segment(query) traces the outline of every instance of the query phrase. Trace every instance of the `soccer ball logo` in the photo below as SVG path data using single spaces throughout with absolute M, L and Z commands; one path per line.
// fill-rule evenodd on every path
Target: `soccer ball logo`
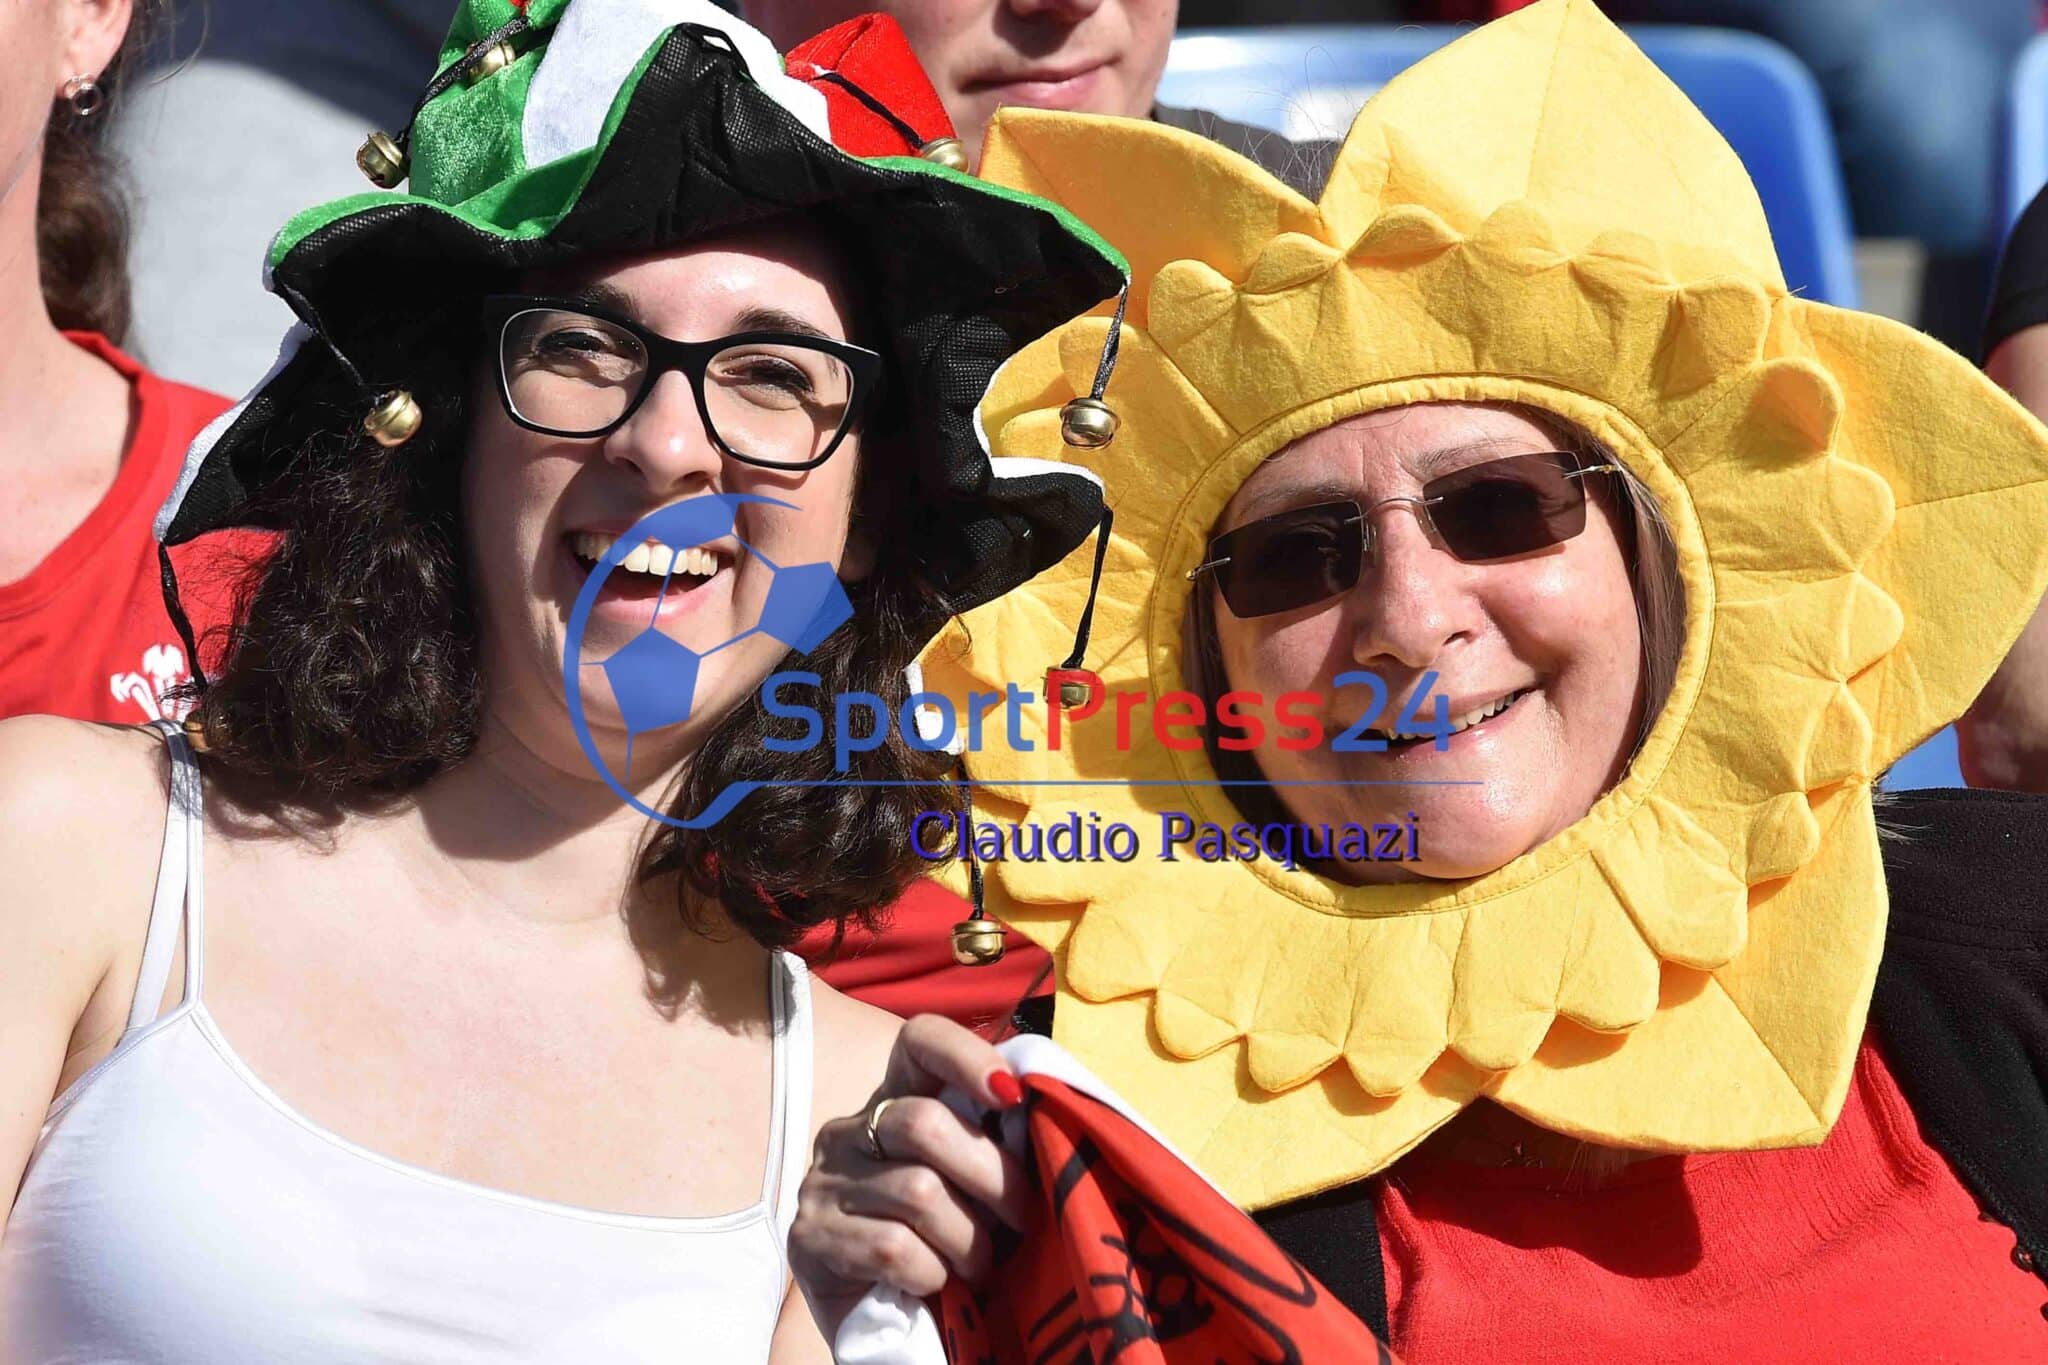
M 825 562 L 779 566 L 742 539 L 744 551 L 773 574 L 757 624 L 706 650 L 692 649 L 662 634 L 653 622 L 674 571 L 665 573 L 662 594 L 650 608 L 648 625 L 627 644 L 602 661 L 584 661 L 581 648 L 591 609 L 609 574 L 636 548 L 649 539 L 675 550 L 699 546 L 734 534 L 737 508 L 750 502 L 793 508 L 780 500 L 750 494 L 719 494 L 696 497 L 649 514 L 613 543 L 589 574 L 572 609 L 563 659 L 564 685 L 574 732 L 593 768 L 628 805 L 651 818 L 679 828 L 702 829 L 714 824 L 758 784 L 738 783 L 722 792 L 705 811 L 683 821 L 643 804 L 606 765 L 592 738 L 581 698 L 581 671 L 592 666 L 603 669 L 628 732 L 627 763 L 630 771 L 631 744 L 637 735 L 688 720 L 703 659 L 761 633 L 800 653 L 809 653 L 852 614 L 852 606 L 833 566 Z

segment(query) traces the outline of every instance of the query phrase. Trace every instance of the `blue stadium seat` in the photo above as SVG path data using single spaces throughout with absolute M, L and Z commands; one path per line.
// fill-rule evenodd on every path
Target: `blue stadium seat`
M 2004 228 L 2008 231 L 2036 194 L 2048 181 L 2048 34 L 2041 34 L 2028 41 L 2014 65 L 2009 88 L 2008 120 L 2005 128 L 2004 173 L 2001 189 Z
M 1831 129 L 1812 75 L 1783 47 L 1759 36 L 1719 29 L 1650 25 L 1630 34 L 1700 108 L 1736 150 L 1758 187 L 1788 284 L 1810 298 L 1845 307 L 1857 306 L 1848 209 Z M 1175 38 L 1159 96 L 1160 103 L 1200 108 L 1299 138 L 1341 136 L 1359 106 L 1392 76 L 1469 29 L 1453 26 L 1303 26 L 1188 32 Z

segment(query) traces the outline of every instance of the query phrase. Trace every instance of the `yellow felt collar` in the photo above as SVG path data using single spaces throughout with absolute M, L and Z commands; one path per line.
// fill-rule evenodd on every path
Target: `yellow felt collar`
M 1006 110 L 992 125 L 983 174 L 1064 202 L 1132 259 L 1133 295 L 1110 399 L 1123 420 L 1115 443 L 1088 456 L 1116 513 L 1087 662 L 1111 689 L 1179 690 L 1186 577 L 1227 500 L 1258 462 L 1291 440 L 1355 413 L 1424 400 L 1508 400 L 1559 413 L 1603 439 L 1650 488 L 1673 527 L 1687 602 L 1687 642 L 1671 698 L 1624 781 L 1566 833 L 1488 876 L 1462 883 L 1353 888 L 1265 863 L 1117 862 L 1006 862 L 990 868 L 990 908 L 1056 953 L 1059 1037 L 1247 1205 L 1286 1199 L 1378 1170 L 1481 1094 L 1560 1131 L 1631 1147 L 1708 1150 L 1818 1142 L 1842 1105 L 1882 944 L 1886 901 L 1869 791 L 1886 764 L 1966 707 L 2048 585 L 2048 434 L 1959 358 L 1906 328 L 1787 295 L 1753 189 L 1732 153 L 1678 91 L 1586 0 L 1544 0 L 1459 41 L 1392 82 L 1359 116 L 1320 205 L 1310 205 L 1253 165 L 1188 134 L 1142 122 Z M 967 760 L 983 812 L 1050 827 L 1073 810 L 1156 832 L 1162 809 L 1237 820 L 1202 752 L 1113 748 L 1106 729 L 1072 731 L 1058 752 L 1027 727 L 1030 750 L 1007 748 L 997 728 Z M 1088 551 L 975 614 L 927 651 L 926 679 L 942 691 L 1035 682 L 1066 650 L 1090 577 Z M 1063 460 L 1058 407 L 1089 387 L 1109 322 L 1085 318 L 1025 350 L 999 377 L 981 414 L 998 455 Z

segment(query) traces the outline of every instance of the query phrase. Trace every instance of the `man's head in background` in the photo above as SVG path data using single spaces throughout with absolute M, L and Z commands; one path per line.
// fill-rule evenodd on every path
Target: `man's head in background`
M 1179 0 L 741 0 L 742 15 L 785 50 L 829 26 L 859 13 L 881 10 L 901 24 L 972 157 L 978 158 L 982 129 L 999 105 L 1020 105 L 1149 118 L 1176 22 Z

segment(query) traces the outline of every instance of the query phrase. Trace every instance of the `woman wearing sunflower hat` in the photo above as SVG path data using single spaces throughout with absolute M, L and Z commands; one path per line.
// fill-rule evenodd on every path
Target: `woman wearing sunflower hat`
M 1730 149 L 1676 89 L 1586 0 L 1546 0 L 1461 40 L 1391 82 L 1352 128 L 1320 204 L 1169 129 L 1028 111 L 1005 111 L 991 128 L 985 172 L 1072 207 L 1131 259 L 1106 447 L 1061 452 L 1061 409 L 1090 392 L 1110 319 L 1083 318 L 1028 349 L 1003 372 L 982 410 L 994 449 L 1084 461 L 1104 476 L 1114 527 L 1099 561 L 1087 553 L 970 615 L 927 654 L 932 685 L 960 697 L 1076 663 L 1056 744 L 1043 706 L 987 728 L 967 760 L 990 910 L 1049 952 L 1057 970 L 1052 1035 L 1243 1205 L 1407 1360 L 2028 1359 L 2048 1350 L 2048 921 L 2037 888 L 2048 817 L 2026 801 L 1969 794 L 1896 800 L 1881 846 L 1873 793 L 1888 763 L 1967 706 L 2048 584 L 2048 434 L 1969 365 L 1924 336 L 1787 294 L 1755 193 Z M 962 1224 L 867 1176 L 850 1155 L 869 1137 L 965 1190 L 986 1190 L 986 1140 L 930 1122 L 914 1096 L 826 1127 L 794 1239 L 802 1278 L 822 1298 L 863 1276 L 928 1293 L 931 1267 L 961 1264 Z M 964 1084 L 998 1062 L 977 1039 L 916 1020 L 897 1050 Z M 1129 827 L 1135 856 L 1029 856 L 1011 828 Z M 890 1203 L 932 1254 L 874 1261 Z
M 9 878 L 0 951 L 0 1164 L 12 1203 L 0 1241 L 0 1357 L 10 1361 L 799 1361 L 826 1354 L 790 1281 L 783 1242 L 818 1115 L 858 1103 L 876 1082 L 897 1022 L 811 982 L 787 947 L 805 928 L 885 905 L 922 868 L 896 833 L 945 756 L 872 745 L 852 785 L 827 782 L 833 749 L 775 750 L 757 686 L 796 651 L 829 687 L 904 695 L 906 666 L 953 610 L 986 601 L 1072 550 L 1099 520 L 1099 483 L 1084 471 L 992 461 L 974 428 L 974 403 L 1019 345 L 1121 288 L 1121 260 L 1055 205 L 963 175 L 938 102 L 893 23 L 855 20 L 783 57 L 706 0 L 465 0 L 408 129 L 371 138 L 359 160 L 378 188 L 297 216 L 275 240 L 266 279 L 300 316 L 273 373 L 200 437 L 156 526 L 167 546 L 227 525 L 282 533 L 238 615 L 232 652 L 184 726 L 123 730 L 31 717 L 0 725 L 0 861 Z M 736 816 L 711 821 L 707 800 L 759 786 Z

